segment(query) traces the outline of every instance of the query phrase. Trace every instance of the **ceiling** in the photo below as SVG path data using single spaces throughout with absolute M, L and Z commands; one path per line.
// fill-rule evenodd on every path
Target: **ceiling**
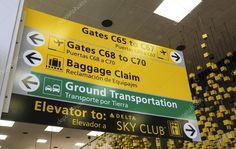
M 7 134 L 8 136 L 6 140 L 4 141 L 0 141 L 0 143 L 1 149 L 50 149 L 50 143 L 51 133 L 49 132 L 45 132 L 44 129 L 48 126 L 44 125 L 41 125 L 25 123 L 16 122 L 12 128 L 10 127 L 0 127 L 0 130 L 1 134 Z M 66 128 L 62 128 L 64 129 L 59 133 L 53 133 L 52 136 L 51 149 L 55 149 L 57 146 L 57 149 L 78 149 L 80 148 L 74 145 L 78 142 L 87 143 L 89 142 L 87 135 L 89 131 L 83 130 L 79 130 Z M 49 140 L 44 144 L 35 143 L 37 138 Z M 23 132 L 27 132 L 29 134 L 23 134 Z M 71 138 L 66 138 L 66 137 L 70 137 Z
M 187 48 L 184 50 L 186 65 L 189 72 L 195 71 L 197 64 L 205 65 L 206 61 L 202 57 L 203 51 L 200 47 L 201 38 L 201 34 L 208 33 L 209 37 L 208 43 L 210 52 L 214 53 L 216 61 L 223 57 L 226 52 L 236 48 L 236 4 L 235 0 L 205 0 L 185 18 L 179 24 L 154 14 L 153 12 L 158 5 L 163 1 L 161 0 L 147 0 L 143 1 L 139 0 L 59 0 L 52 0 L 48 1 L 42 0 L 25 0 L 25 5 L 31 8 L 56 16 L 63 18 L 108 31 L 151 43 L 168 47 L 175 48 L 180 44 L 185 44 Z M 114 23 L 112 27 L 106 28 L 101 25 L 101 22 L 105 19 L 111 19 Z

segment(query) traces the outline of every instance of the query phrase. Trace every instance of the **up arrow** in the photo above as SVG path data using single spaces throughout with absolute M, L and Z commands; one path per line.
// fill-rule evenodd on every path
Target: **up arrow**
M 186 131 L 188 131 L 193 132 L 189 135 L 192 136 L 193 136 L 196 131 L 195 130 L 191 125 L 189 125 L 187 126 L 191 128 L 190 129 L 186 129 Z
M 43 42 L 44 40 L 40 38 L 35 37 L 39 35 L 40 34 L 35 33 L 37 34 L 34 34 L 30 36 L 29 37 L 34 44 L 38 45 L 39 44 L 35 41 L 38 41 Z

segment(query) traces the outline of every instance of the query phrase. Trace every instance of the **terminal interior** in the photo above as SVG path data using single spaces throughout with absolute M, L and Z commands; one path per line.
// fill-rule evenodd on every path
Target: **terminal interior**
M 203 0 L 194 10 L 178 23 L 155 14 L 152 12 L 161 4 L 162 0 L 148 0 L 144 1 L 138 0 L 52 0 L 48 1 L 42 0 L 25 0 L 24 6 L 54 16 L 107 31 L 153 44 L 183 51 L 191 93 L 202 141 L 195 142 L 177 139 L 141 136 L 106 132 L 93 137 L 87 134 L 93 130 L 84 130 L 80 129 L 64 128 L 59 132 L 49 132 L 44 130 L 48 125 L 20 122 L 15 122 L 13 127 L 6 127 L 0 126 L 0 133 L 9 135 L 6 140 L 0 140 L 0 145 L 2 149 L 98 149 L 132 149 L 163 149 L 167 148 L 172 149 L 184 148 L 182 149 L 205 148 L 214 149 L 218 148 L 227 149 L 236 148 L 236 51 L 236 4 L 235 0 Z M 216 82 L 209 82 L 210 78 L 218 75 L 217 79 L 221 80 L 213 88 L 217 91 L 212 93 L 209 87 L 209 83 L 213 84 Z M 39 138 L 47 142 L 40 143 Z M 201 44 L 207 42 L 207 47 Z M 209 62 L 215 64 L 209 66 Z M 110 21 L 104 23 L 105 19 Z

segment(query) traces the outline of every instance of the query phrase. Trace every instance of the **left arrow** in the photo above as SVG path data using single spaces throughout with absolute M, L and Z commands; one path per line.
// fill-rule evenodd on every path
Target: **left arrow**
M 35 75 L 31 74 L 26 74 L 24 75 L 20 78 L 19 85 L 21 88 L 23 90 L 27 92 L 31 92 L 36 91 L 39 87 L 40 83 L 39 80 Z
M 31 66 L 37 66 L 41 64 L 43 59 L 41 55 L 38 51 L 32 50 L 28 50 L 24 53 L 23 58 L 26 64 L 30 65 Z
M 36 37 L 40 34 L 35 33 L 37 34 L 34 34 L 30 36 L 29 37 L 34 44 L 38 45 L 38 42 L 43 42 L 44 40 L 45 39 L 38 38 Z
M 26 77 L 26 78 L 22 80 L 23 84 L 29 89 L 31 89 L 30 85 L 29 87 L 30 84 L 34 85 L 38 85 L 38 82 L 34 81 L 30 81 L 30 80 L 32 77 L 33 76 L 30 76 Z
M 26 56 L 26 58 L 33 64 L 35 64 L 33 60 L 41 61 L 41 58 L 36 57 L 32 57 L 37 53 L 33 52 Z
M 45 41 L 45 38 L 44 37 L 41 33 L 34 31 L 30 32 L 27 34 L 27 39 L 28 43 L 34 46 L 40 46 L 44 45 Z

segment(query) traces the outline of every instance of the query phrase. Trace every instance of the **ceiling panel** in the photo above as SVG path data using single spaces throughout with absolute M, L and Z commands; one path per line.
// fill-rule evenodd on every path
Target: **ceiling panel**
M 116 11 L 118 7 L 122 4 L 123 0 L 108 0 L 110 1 L 104 0 L 84 0 L 85 5 L 79 9 L 78 9 L 77 13 L 81 13 L 86 16 L 88 16 L 95 19 L 100 20 L 106 19 L 111 17 Z
M 127 0 L 133 5 L 135 5 L 144 9 L 149 12 L 153 12 L 162 1 L 163 0 L 147 0 L 144 2 L 140 0 Z
M 125 1 L 120 8 L 112 17 L 111 19 L 113 20 L 114 24 L 114 25 L 112 28 L 112 30 L 117 30 L 114 32 L 121 34 L 123 34 L 129 36 L 133 36 L 135 32 L 137 32 L 138 31 L 140 26 L 147 20 L 150 15 L 150 14 L 145 11 L 141 8 L 131 4 L 129 1 Z
M 1 145 L 3 149 L 49 149 L 51 143 L 52 148 L 54 147 L 58 147 L 58 149 L 79 149 L 74 144 L 78 142 L 88 143 L 89 141 L 87 136 L 86 134 L 90 131 L 75 129 L 64 128 L 60 133 L 52 133 L 52 137 L 50 132 L 46 132 L 43 130 L 47 127 L 45 125 L 41 125 L 25 123 L 16 122 L 14 126 L 11 128 L 4 127 L 0 127 L 0 130 L 1 134 L 7 134 L 8 138 L 4 141 L 0 141 L 0 145 Z M 35 143 L 35 142 L 37 138 L 45 139 L 49 140 L 44 144 Z M 21 132 L 26 132 L 29 134 L 24 134 Z M 65 138 L 69 136 L 71 138 Z

